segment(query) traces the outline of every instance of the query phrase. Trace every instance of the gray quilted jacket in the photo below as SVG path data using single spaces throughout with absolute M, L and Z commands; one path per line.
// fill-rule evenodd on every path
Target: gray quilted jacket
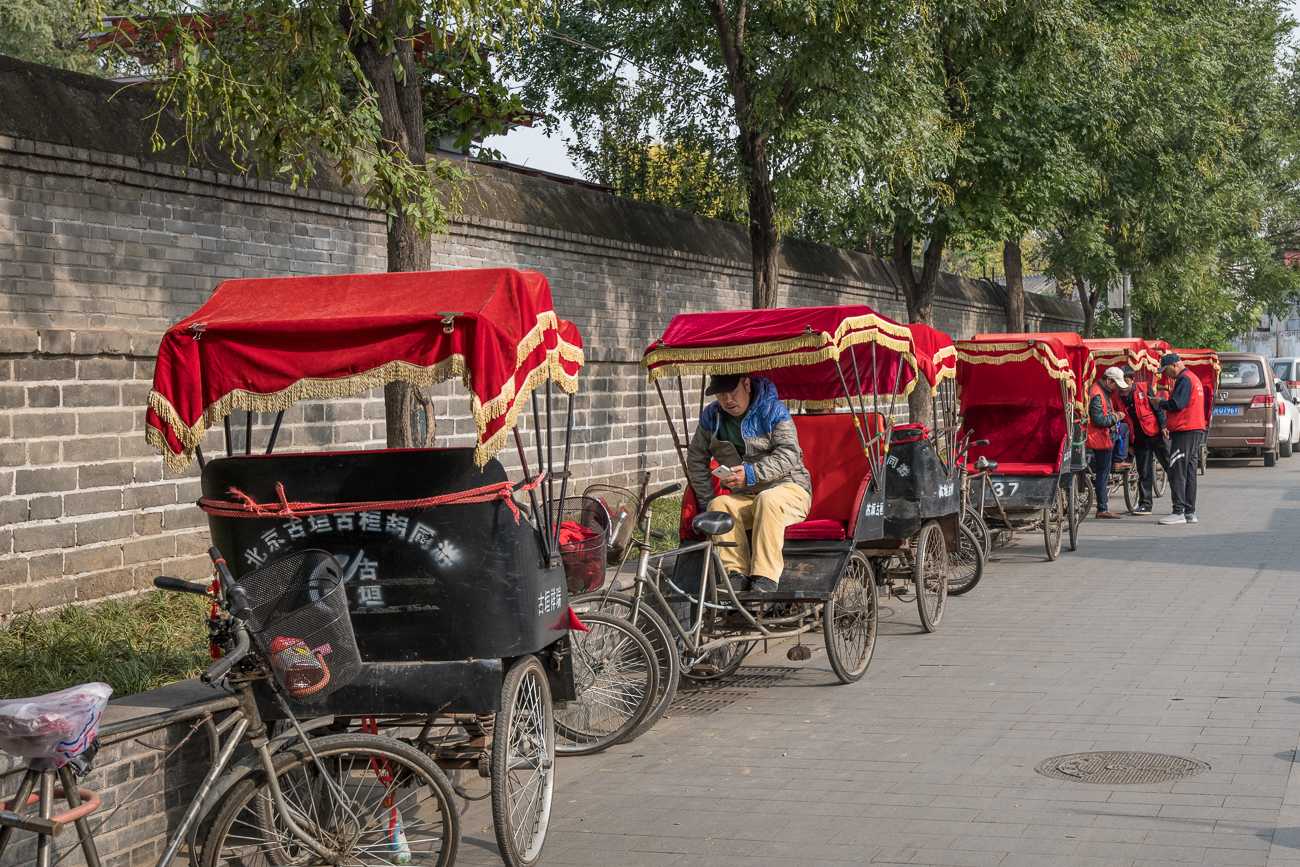
M 742 422 L 741 429 L 746 449 L 742 457 L 748 484 L 734 493 L 754 494 L 778 484 L 793 483 L 812 493 L 810 476 L 805 468 L 796 430 L 789 411 L 777 398 L 775 386 L 766 377 L 750 377 L 752 386 L 751 406 Z M 711 459 L 723 460 L 733 449 L 732 444 L 717 437 L 723 411 L 716 401 L 704 409 L 688 449 L 689 481 L 703 509 L 714 497 L 710 464 Z

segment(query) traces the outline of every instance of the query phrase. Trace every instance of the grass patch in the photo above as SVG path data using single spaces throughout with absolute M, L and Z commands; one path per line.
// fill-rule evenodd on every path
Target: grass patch
M 663 532 L 666 537 L 661 540 L 657 539 L 653 540 L 653 552 L 658 553 L 675 549 L 680 546 L 680 539 L 679 532 L 682 504 L 682 498 L 665 498 L 653 502 L 652 523 L 653 529 Z
M 101 681 L 111 685 L 117 698 L 195 676 L 209 663 L 206 623 L 207 601 L 191 594 L 170 594 L 157 591 L 130 601 L 109 601 L 91 607 L 67 605 L 53 616 L 39 616 L 33 613 L 17 616 L 0 635 L 0 699 L 34 696 L 88 682 Z

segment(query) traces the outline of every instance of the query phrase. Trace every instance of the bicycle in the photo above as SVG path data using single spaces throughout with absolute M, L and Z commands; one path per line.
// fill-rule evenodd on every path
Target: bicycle
M 301 683 L 283 682 L 289 676 L 274 656 L 255 646 L 251 621 L 256 615 L 246 590 L 235 582 L 216 548 L 210 550 L 217 576 L 212 589 L 218 606 L 209 623 L 211 641 L 226 652 L 199 677 L 213 687 L 224 682 L 231 694 L 198 704 L 101 729 L 100 736 L 110 743 L 192 720 L 208 732 L 213 761 L 156 864 L 170 867 L 183 843 L 188 843 L 192 867 L 211 867 L 231 861 L 282 866 L 314 857 L 333 865 L 360 864 L 379 860 L 449 867 L 454 861 L 460 837 L 459 817 L 451 805 L 452 786 L 436 763 L 413 745 L 374 733 L 318 733 L 335 723 L 331 715 L 299 721 L 285 700 Z M 28 770 L 13 801 L 14 810 L 0 816 L 0 851 L 15 828 L 37 830 L 23 811 L 40 774 L 35 765 Z M 254 687 L 261 682 L 289 725 L 277 734 L 265 722 Z M 160 589 L 213 597 L 208 586 L 160 576 L 154 583 Z M 90 867 L 98 867 L 91 827 L 76 826 Z M 319 568 L 321 560 L 303 555 L 299 573 Z M 316 584 L 310 590 L 324 598 L 335 585 Z M 252 750 L 247 757 L 233 762 L 235 751 L 243 743 Z M 49 847 L 42 836 L 43 865 L 49 867 Z M 341 675 L 316 672 L 327 683 Z M 337 634 L 332 640 L 345 643 L 351 634 Z M 41 834 L 58 833 L 46 824 Z M 229 714 L 217 724 L 216 714 Z

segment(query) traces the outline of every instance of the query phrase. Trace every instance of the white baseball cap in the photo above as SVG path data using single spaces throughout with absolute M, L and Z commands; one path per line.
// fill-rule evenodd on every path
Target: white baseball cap
M 1120 388 L 1127 388 L 1129 384 L 1122 370 L 1118 367 L 1108 367 L 1104 373 L 1104 377 L 1113 380 Z

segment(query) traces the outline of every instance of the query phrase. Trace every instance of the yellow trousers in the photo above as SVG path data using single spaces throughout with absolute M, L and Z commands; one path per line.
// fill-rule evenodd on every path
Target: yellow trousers
M 716 497 L 709 504 L 709 510 L 724 512 L 733 516 L 735 524 L 731 532 L 715 537 L 715 541 L 735 542 L 737 547 L 722 547 L 717 549 L 727 573 L 736 572 L 749 576 L 762 576 L 779 583 L 784 566 L 782 551 L 785 528 L 806 519 L 811 503 L 811 495 L 799 485 L 787 483 L 766 489 L 755 495 L 727 494 Z M 745 531 L 752 530 L 752 546 Z

